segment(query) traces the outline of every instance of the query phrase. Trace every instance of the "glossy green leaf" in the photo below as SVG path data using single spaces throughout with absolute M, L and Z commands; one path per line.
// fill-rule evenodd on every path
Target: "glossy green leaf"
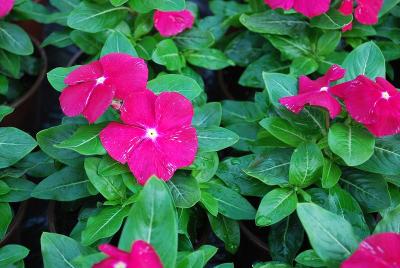
M 193 207 L 199 200 L 200 202 L 201 194 L 200 189 L 197 180 L 191 176 L 186 176 L 182 173 L 176 173 L 171 180 L 168 181 L 167 184 L 173 197 L 175 206 L 179 208 L 188 208 Z
M 195 80 L 189 77 L 184 75 L 172 74 L 165 74 L 167 75 L 162 75 L 148 82 L 147 87 L 156 93 L 167 92 L 177 92 L 183 95 L 189 99 L 192 100 L 200 94 L 203 90 Z
M 199 150 L 203 152 L 208 152 L 219 151 L 229 147 L 236 143 L 239 139 L 238 135 L 231 131 L 227 129 L 219 127 L 210 127 L 203 129 L 197 129 L 197 134 L 199 146 Z
M 12 24 L 5 21 L 0 21 L 0 48 L 4 49 L 14 54 L 21 55 L 28 55 L 32 54 L 34 50 L 33 45 L 27 33 L 20 27 L 15 24 Z

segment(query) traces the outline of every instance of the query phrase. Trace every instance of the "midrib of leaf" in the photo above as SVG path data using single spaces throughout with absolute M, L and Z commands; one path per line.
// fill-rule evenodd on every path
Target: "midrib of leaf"
M 187 203 L 191 203 L 189 202 L 188 201 L 180 191 L 178 187 L 176 187 L 176 186 L 172 181 L 171 179 L 169 182 L 169 183 L 176 191 L 178 193 L 178 197 L 179 196 Z
M 51 243 L 58 253 L 62 258 L 65 263 L 66 263 L 69 267 L 74 268 L 76 267 L 74 266 L 69 262 L 58 248 L 56 245 L 51 239 L 47 238 Z
M 341 179 L 341 180 L 355 188 L 360 191 L 366 194 L 379 201 L 380 201 L 380 199 L 375 197 L 374 195 L 366 191 L 362 188 L 356 185 L 345 179 Z
M 84 18 L 80 20 L 76 20 L 75 23 L 80 23 L 91 19 L 96 17 L 101 16 L 108 13 L 120 10 L 125 10 L 128 8 L 124 7 L 117 7 L 115 8 L 114 8 L 106 10 L 103 11 Z
M 85 180 L 83 181 L 82 181 L 66 184 L 54 187 L 53 187 L 49 189 L 48 188 L 41 191 L 36 191 L 35 193 L 52 192 L 57 189 L 65 188 L 68 187 L 77 185 L 89 182 L 89 180 Z
M 20 43 L 15 39 L 5 30 L 0 27 L 0 31 L 4 32 L 4 34 L 10 38 L 12 41 L 13 39 L 13 43 L 16 43 L 19 47 L 23 49 L 23 45 Z
M 154 216 L 154 199 L 156 195 L 155 191 L 153 189 L 153 192 L 151 200 L 151 206 L 150 217 L 150 221 L 148 227 L 148 232 L 146 240 L 149 244 L 151 243 L 151 239 L 153 226 Z
M 96 235 L 110 222 L 125 208 L 123 207 L 122 207 L 108 219 L 103 223 L 105 224 L 103 224 L 98 228 L 97 228 L 96 232 L 95 232 L 90 236 L 90 240 L 91 239 Z
M 279 202 L 275 205 L 277 206 L 273 206 L 271 211 L 273 211 L 277 209 L 280 205 L 292 195 L 292 194 L 291 190 L 287 195 L 280 199 Z
M 259 171 L 257 172 L 254 173 L 259 173 L 272 170 L 280 167 L 290 165 L 290 162 L 285 162 L 287 163 L 284 163 L 270 167 L 267 168 Z

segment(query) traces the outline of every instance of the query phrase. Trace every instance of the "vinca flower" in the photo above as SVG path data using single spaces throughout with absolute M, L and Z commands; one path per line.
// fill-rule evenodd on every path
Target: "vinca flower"
M 293 9 L 302 14 L 310 18 L 321 15 L 327 12 L 330 6 L 331 0 L 264 0 L 265 3 L 269 5 L 272 9 L 281 8 L 286 10 Z
M 167 12 L 157 10 L 154 14 L 154 25 L 161 35 L 165 37 L 168 37 L 176 35 L 184 31 L 184 30 L 192 28 L 194 21 L 194 17 L 192 13 L 188 10 Z
M 338 80 L 344 77 L 345 73 L 344 69 L 337 65 L 333 65 L 323 77 L 321 77 L 314 81 L 305 76 L 301 76 L 299 80 L 299 94 L 296 96 L 285 97 L 280 99 L 279 102 L 292 112 L 296 113 L 300 113 L 307 104 L 321 107 L 326 108 L 329 112 L 331 118 L 335 118 L 341 111 L 341 105 L 335 97 L 331 95 L 331 90 L 330 83 Z
M 369 25 L 377 24 L 378 20 L 379 13 L 383 5 L 383 0 L 356 0 L 357 6 L 354 11 L 353 5 L 354 7 L 354 0 L 343 0 L 339 10 L 342 14 L 348 16 L 354 13 L 356 20 L 362 24 Z M 352 22 L 343 28 L 343 31 L 352 30 Z
M 131 252 L 126 252 L 119 249 L 113 246 L 108 244 L 103 244 L 98 248 L 109 257 L 94 265 L 93 268 L 163 268 L 162 262 L 154 249 L 151 245 L 146 242 L 141 240 L 138 240 L 133 243 Z
M 112 53 L 103 57 L 99 60 L 86 65 L 81 66 L 69 74 L 64 81 L 67 86 L 63 91 L 60 97 L 60 102 L 63 112 L 68 116 L 76 116 L 81 114 L 91 123 L 95 122 L 106 110 L 112 103 L 114 99 L 123 100 L 133 92 L 146 90 L 148 75 L 147 65 L 143 59 L 120 53 Z
M 177 169 L 191 165 L 194 161 L 198 146 L 196 131 L 191 125 L 192 119 L 194 112 L 191 102 L 179 93 L 165 92 L 157 96 L 149 90 L 132 94 L 130 98 L 126 100 L 121 108 L 121 119 L 123 123 L 110 123 L 100 134 L 100 138 L 104 147 L 111 157 L 123 164 L 127 163 L 130 169 L 140 184 L 145 184 L 148 179 L 154 175 L 163 180 L 169 180 Z
M 0 0 L 0 18 L 3 17 L 5 17 L 12 9 L 14 5 L 14 0 Z

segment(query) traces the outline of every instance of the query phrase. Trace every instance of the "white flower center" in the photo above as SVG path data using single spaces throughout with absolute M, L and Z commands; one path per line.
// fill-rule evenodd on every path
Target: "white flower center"
M 150 128 L 146 130 L 146 138 L 148 138 L 154 141 L 158 136 L 158 134 L 157 130 L 153 128 Z
M 116 263 L 113 268 L 127 268 L 127 264 L 121 261 L 121 262 Z
M 319 89 L 321 90 L 319 91 L 323 92 L 327 92 L 329 88 L 330 87 L 323 87 Z
M 386 100 L 389 100 L 391 96 L 390 95 L 387 91 L 383 91 L 385 92 L 382 92 L 382 98 Z
M 105 82 L 106 78 L 103 76 L 96 79 L 96 85 L 103 84 Z

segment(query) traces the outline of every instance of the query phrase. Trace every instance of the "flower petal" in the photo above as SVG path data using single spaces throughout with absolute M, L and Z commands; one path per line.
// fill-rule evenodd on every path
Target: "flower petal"
M 183 126 L 190 126 L 193 118 L 194 112 L 192 104 L 187 98 L 180 94 L 175 92 L 162 92 L 158 97 L 156 101 L 155 107 L 156 115 L 156 120 L 158 127 L 160 131 L 176 128 L 179 128 Z
M 117 161 L 124 164 L 128 161 L 129 157 L 135 148 L 140 144 L 143 139 L 145 132 L 143 129 L 132 126 L 129 126 L 118 123 L 112 122 L 106 128 L 101 131 L 100 135 L 100 139 L 102 144 L 110 156 Z
M 77 116 L 83 112 L 89 100 L 91 92 L 92 92 L 95 86 L 95 82 L 89 82 L 85 83 L 82 83 L 70 86 L 69 86 L 63 90 L 59 98 L 61 108 L 64 113 L 68 116 Z
M 95 122 L 101 115 L 105 112 L 112 102 L 114 95 L 114 89 L 104 84 L 100 84 L 95 86 L 91 94 L 88 102 L 83 112 L 84 117 L 91 123 Z
M 350 258 L 345 261 L 341 266 L 341 268 L 394 268 L 399 267 L 400 255 L 400 234 L 392 233 L 381 233 L 369 237 L 362 242 L 359 247 Z
M 148 77 L 148 69 L 146 64 L 143 59 L 134 57 L 128 54 L 118 53 L 111 53 L 101 58 L 100 61 L 104 71 L 105 83 L 111 85 L 115 88 L 115 94 L 116 98 L 124 100 L 127 97 L 134 92 L 145 90 L 146 88 Z
M 64 80 L 65 84 L 70 85 L 76 85 L 76 84 L 90 81 L 94 81 L 98 78 L 103 76 L 103 70 L 101 65 L 99 61 L 95 61 L 91 63 L 86 65 L 84 65 L 79 67 L 70 73 Z
M 144 128 L 153 128 L 156 126 L 155 105 L 157 97 L 151 90 L 147 90 L 142 92 L 137 92 L 131 95 L 124 102 L 120 110 L 121 112 L 121 119 L 124 123 L 138 126 Z
M 185 126 L 183 127 L 171 130 L 167 133 L 160 133 L 160 136 L 157 140 L 159 147 L 163 152 L 166 157 L 167 161 L 178 168 L 185 167 L 191 165 L 194 161 L 197 152 L 198 146 L 198 141 L 195 127 Z
M 168 163 L 166 158 L 162 151 L 160 151 L 156 144 L 150 139 L 144 139 L 132 152 L 128 162 L 130 169 L 140 184 L 144 185 L 151 176 L 156 176 L 161 179 L 166 181 L 172 178 L 173 175 L 177 168 L 178 167 L 168 164 Z
M 382 93 L 384 91 L 388 92 L 391 96 L 393 96 L 399 94 L 399 91 L 389 82 L 385 79 L 381 77 L 377 77 L 376 80 L 376 82 L 381 88 Z
M 115 268 L 124 267 L 129 267 L 127 262 L 122 261 L 120 260 L 109 258 L 108 258 L 98 263 L 93 265 L 93 268 L 112 268 L 117 267 Z M 122 266 L 125 265 L 127 266 Z
M 176 35 L 182 32 L 186 29 L 192 28 L 194 21 L 194 17 L 192 13 L 188 10 L 179 11 L 171 12 L 165 12 L 157 10 L 154 14 L 154 25 L 161 35 L 165 37 Z
M 295 0 L 294 3 L 294 9 L 298 12 L 310 18 L 321 15 L 325 13 L 329 10 L 331 0 Z
M 99 250 L 103 252 L 105 254 L 113 258 L 125 261 L 128 261 L 129 257 L 129 254 L 126 252 L 116 247 L 109 244 L 103 244 L 99 246 Z
M 358 21 L 362 24 L 371 25 L 376 24 L 378 21 L 378 16 L 381 9 L 383 5 L 383 0 L 357 0 L 358 5 L 356 9 L 355 10 L 355 16 Z
M 162 262 L 154 249 L 151 245 L 144 241 L 140 240 L 134 242 L 130 256 L 129 265 L 129 267 L 142 268 L 163 268 Z
M 317 80 L 317 81 L 312 80 L 306 76 L 301 76 L 299 79 L 299 94 L 302 94 L 310 92 L 318 92 L 323 87 L 325 87 L 330 86 L 326 83 L 324 83 L 324 84 Z
M 0 18 L 6 16 L 12 9 L 14 5 L 14 0 L 2 0 L 0 6 Z
M 339 10 L 343 15 L 348 16 L 352 14 L 353 12 L 353 10 L 354 0 L 343 0 L 343 1 L 339 9 Z
M 396 95 L 398 96 L 392 97 L 388 100 L 383 99 L 379 100 L 373 110 L 374 123 L 365 125 L 369 131 L 377 137 L 381 137 L 385 136 L 394 135 L 400 133 L 400 95 Z
M 332 82 L 342 79 L 345 75 L 346 74 L 346 70 L 342 68 L 338 65 L 335 64 L 331 66 L 327 72 L 324 77 L 327 81 Z
M 293 6 L 295 0 L 265 0 L 263 1 L 273 9 L 281 8 L 287 10 L 288 10 L 294 7 Z

